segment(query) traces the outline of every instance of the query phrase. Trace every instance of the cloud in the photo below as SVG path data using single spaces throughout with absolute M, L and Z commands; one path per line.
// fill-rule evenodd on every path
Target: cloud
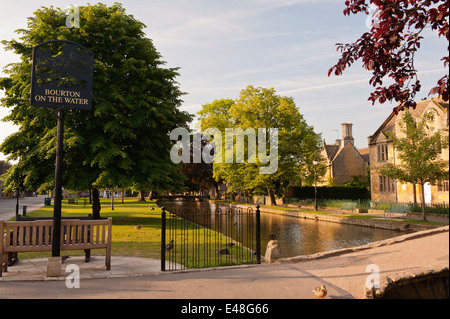
M 337 82 L 310 86 L 298 88 L 286 90 L 278 92 L 280 94 L 286 95 L 287 94 L 300 93 L 308 91 L 321 90 L 329 89 L 339 87 L 352 86 L 358 84 L 364 83 L 368 83 L 368 79 L 360 79 L 358 80 L 354 80 L 341 82 Z

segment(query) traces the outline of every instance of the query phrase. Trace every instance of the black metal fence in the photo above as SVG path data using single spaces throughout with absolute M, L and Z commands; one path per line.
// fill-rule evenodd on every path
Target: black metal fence
M 194 268 L 201 268 L 243 264 L 261 263 L 260 228 L 260 217 L 259 204 L 254 211 L 251 207 L 246 209 L 238 208 L 217 208 L 214 212 L 207 209 L 201 210 L 197 208 L 162 208 L 161 260 L 161 270 L 180 270 Z

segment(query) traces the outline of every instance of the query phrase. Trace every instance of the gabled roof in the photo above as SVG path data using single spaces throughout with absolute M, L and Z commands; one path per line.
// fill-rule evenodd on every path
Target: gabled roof
M 333 160 L 335 157 L 338 151 L 339 151 L 340 145 L 326 145 L 324 142 L 324 145 L 323 145 L 328 159 L 331 160 Z
M 349 145 L 367 162 L 371 161 L 370 160 L 369 155 L 369 148 L 358 149 L 357 150 L 355 146 L 350 143 L 346 144 L 346 146 L 342 147 L 339 145 L 333 144 L 335 145 L 327 145 L 324 140 L 323 142 L 323 147 L 325 151 L 325 153 L 327 157 L 330 161 L 334 161 L 347 145 Z
M 358 149 L 358 151 L 362 157 L 367 161 L 365 162 L 370 162 L 370 160 L 369 147 L 366 148 Z
M 444 102 L 440 97 L 436 97 L 427 99 L 417 102 L 415 109 L 409 108 L 409 111 L 413 117 L 413 118 L 417 118 L 421 117 L 425 110 L 427 106 L 431 103 L 443 109 L 448 108 L 448 102 Z M 376 131 L 373 135 L 369 136 L 369 145 L 373 144 L 377 138 L 380 132 L 384 131 L 387 125 L 393 118 L 397 116 L 396 112 L 392 112 L 388 117 Z
M 347 143 L 344 147 L 340 147 L 332 160 L 334 161 L 340 154 L 340 153 L 344 151 L 344 149 L 349 148 L 353 149 L 363 160 L 369 163 L 369 158 L 364 157 L 360 152 L 353 144 L 349 143 Z

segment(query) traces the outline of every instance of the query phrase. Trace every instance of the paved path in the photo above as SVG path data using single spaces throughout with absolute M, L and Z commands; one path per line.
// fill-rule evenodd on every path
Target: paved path
M 45 195 L 40 195 L 36 197 L 29 197 L 19 198 L 19 214 L 22 214 L 24 204 L 27 207 L 27 212 L 30 212 L 44 206 L 44 201 Z M 11 219 L 11 218 L 15 217 L 16 208 L 17 200 L 16 198 L 12 199 L 0 199 L 0 219 L 7 220 Z
M 65 280 L 45 279 L 46 259 L 22 261 L 12 267 L 0 280 L 0 298 L 85 298 L 89 299 L 104 298 L 197 299 L 306 299 L 315 298 L 312 292 L 312 288 L 325 284 L 328 289 L 328 299 L 346 299 L 361 298 L 368 273 L 365 268 L 372 263 L 379 267 L 381 276 L 390 276 L 401 273 L 409 273 L 426 268 L 442 269 L 449 266 L 449 228 L 447 227 L 406 235 L 367 245 L 339 251 L 310 255 L 299 262 L 287 259 L 282 263 L 174 273 L 170 272 L 163 273 L 159 272 L 159 260 L 140 258 L 112 257 L 112 271 L 104 271 L 104 257 L 94 257 L 91 263 L 82 263 L 82 257 L 73 257 L 66 260 L 62 266 L 74 263 L 80 266 L 80 288 L 67 289 Z

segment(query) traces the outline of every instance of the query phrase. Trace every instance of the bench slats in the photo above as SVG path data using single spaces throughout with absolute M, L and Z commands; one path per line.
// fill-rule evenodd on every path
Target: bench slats
M 21 252 L 52 251 L 53 220 L 38 220 L 36 221 L 24 221 L 8 222 L 0 221 L 1 230 L 3 235 L 0 239 L 0 277 L 4 268 L 7 271 L 7 256 L 9 252 Z M 110 261 L 111 255 L 110 251 L 111 243 L 112 217 L 105 220 L 61 220 L 61 235 L 60 248 L 62 251 L 67 250 L 84 250 L 106 248 L 106 264 L 108 271 L 110 268 Z
M 357 207 L 357 203 L 351 202 L 342 202 L 341 207 L 340 209 L 343 210 L 350 210 L 352 211 L 356 209 Z
M 96 242 L 98 245 L 100 241 L 99 240 L 99 235 L 100 231 L 99 233 L 100 228 L 98 226 L 96 229 Z
M 393 215 L 391 214 L 401 214 L 402 218 L 406 217 L 404 216 L 410 213 L 411 206 L 409 205 L 395 204 L 391 204 L 389 210 L 385 210 L 384 215 L 389 217 Z

